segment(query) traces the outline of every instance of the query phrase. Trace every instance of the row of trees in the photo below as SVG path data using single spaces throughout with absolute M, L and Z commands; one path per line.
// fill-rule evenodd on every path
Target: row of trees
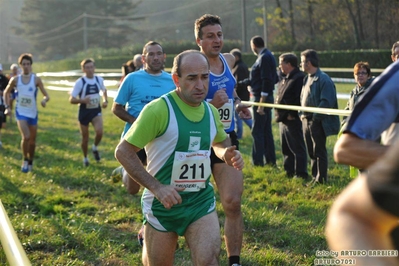
M 284 46 L 305 48 L 305 46 L 320 49 L 389 49 L 393 42 L 398 40 L 399 29 L 397 25 L 396 19 L 399 14 L 399 0 L 393 0 L 304 0 L 300 1 L 290 0 L 286 1 L 276 0 L 276 8 L 274 13 L 269 15 L 269 19 L 274 22 L 271 27 L 272 33 L 275 37 L 277 43 Z
M 127 33 L 135 31 L 131 22 L 134 18 L 133 13 L 140 1 L 134 2 L 131 0 L 82 0 L 76 1 L 70 0 L 66 1 L 52 0 L 25 0 L 19 19 L 22 26 L 16 30 L 16 33 L 23 36 L 28 39 L 32 45 L 33 52 L 39 55 L 39 58 L 46 59 L 61 59 L 76 53 L 89 47 L 102 47 L 106 48 L 115 47 L 119 47 L 128 43 L 129 37 Z
M 222 19 L 225 38 L 234 41 L 244 48 L 242 41 L 248 42 L 253 35 L 263 35 L 265 22 L 267 30 L 267 41 L 269 48 L 275 51 L 288 51 L 312 48 L 319 50 L 365 49 L 388 49 L 398 37 L 399 29 L 395 23 L 399 13 L 399 0 L 393 0 L 226 0 L 198 0 L 194 2 L 190 0 L 83 0 L 77 1 L 41 0 L 25 0 L 19 19 L 22 25 L 16 32 L 29 40 L 35 53 L 42 59 L 53 59 L 69 57 L 79 51 L 97 47 L 118 49 L 135 44 L 141 46 L 149 39 L 166 42 L 185 42 L 194 40 L 193 31 L 194 20 L 206 12 L 219 15 Z

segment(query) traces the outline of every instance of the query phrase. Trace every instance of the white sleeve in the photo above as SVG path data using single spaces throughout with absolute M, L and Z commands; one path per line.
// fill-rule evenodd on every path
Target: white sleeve
M 107 90 L 106 89 L 105 85 L 104 84 L 104 79 L 102 77 L 98 77 L 100 85 L 100 89 L 103 91 Z
M 79 97 L 78 96 L 81 92 L 83 88 L 83 85 L 82 78 L 79 78 L 75 83 L 73 90 L 71 92 L 71 96 L 75 98 Z

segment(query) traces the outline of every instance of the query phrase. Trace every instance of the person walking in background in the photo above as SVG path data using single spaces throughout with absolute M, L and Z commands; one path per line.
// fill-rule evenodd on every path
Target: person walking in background
M 25 53 L 20 55 L 18 61 L 23 71 L 22 74 L 12 77 L 5 90 L 5 102 L 6 114 L 11 113 L 10 104 L 12 91 L 15 90 L 17 94 L 16 98 L 17 102 L 15 112 L 18 127 L 22 138 L 21 143 L 21 148 L 23 159 L 21 170 L 24 174 L 33 170 L 33 162 L 35 153 L 38 118 L 38 113 L 36 101 L 37 101 L 37 95 L 38 87 L 44 97 L 41 102 L 42 107 L 45 107 L 50 98 L 44 87 L 41 79 L 32 72 L 32 67 L 33 59 L 31 54 Z
M 135 69 L 134 71 L 138 71 L 144 68 L 144 66 L 142 58 L 142 54 L 135 54 L 133 58 L 133 62 Z
M 79 104 L 78 120 L 80 125 L 80 130 L 82 138 L 81 144 L 81 148 L 84 156 L 83 161 L 83 166 L 89 166 L 89 160 L 87 156 L 88 152 L 89 134 L 89 123 L 93 125 L 95 132 L 95 136 L 92 151 L 94 157 L 97 162 L 99 162 L 101 158 L 97 147 L 100 143 L 103 135 L 103 121 L 101 108 L 106 108 L 108 105 L 107 91 L 105 87 L 103 78 L 95 75 L 95 65 L 93 59 L 88 58 L 83 60 L 80 65 L 84 75 L 76 81 L 69 100 L 71 104 Z M 102 92 L 102 102 L 101 99 L 100 92 Z
M 219 265 L 219 258 L 221 242 L 219 222 L 217 217 L 214 190 L 210 182 L 211 173 L 210 150 L 212 146 L 215 152 L 224 162 L 238 171 L 242 170 L 244 164 L 241 154 L 230 143 L 225 133 L 216 108 L 204 101 L 208 90 L 210 67 L 206 56 L 198 51 L 190 50 L 180 53 L 174 60 L 172 72 L 176 89 L 160 98 L 153 101 L 144 108 L 135 122 L 115 150 L 115 156 L 134 179 L 145 187 L 142 197 L 142 205 L 144 221 L 145 235 L 142 260 L 144 265 L 173 265 L 176 246 L 179 235 L 184 236 L 191 251 L 191 257 L 193 265 Z M 136 153 L 145 146 L 148 153 L 148 160 L 147 171 L 143 167 Z M 148 121 L 158 121 L 152 124 Z
M 10 101 L 9 105 L 10 107 L 10 112 L 8 115 L 10 119 L 10 124 L 12 121 L 13 116 L 12 114 L 14 105 L 14 101 L 16 97 L 16 95 L 15 90 L 12 90 L 10 96 Z M 16 76 L 20 74 L 21 71 L 20 70 L 17 63 L 16 65 L 15 63 L 11 65 L 10 68 L 11 71 L 9 75 L 7 76 L 10 81 L 11 79 L 11 78 Z
M 123 63 L 121 69 L 122 75 L 120 80 L 119 81 L 118 87 L 120 86 L 122 82 L 128 74 L 135 71 L 135 66 L 133 62 L 133 60 L 130 60 L 125 63 Z
M 4 101 L 4 92 L 8 84 L 9 80 L 3 73 L 3 68 L 1 63 L 0 65 L 0 148 L 2 148 L 1 136 L 1 132 L 2 128 L 5 128 L 6 124 L 5 104 Z
M 328 181 L 327 171 L 328 167 L 328 161 L 326 145 L 326 140 L 328 136 L 338 134 L 340 126 L 339 116 L 333 115 L 327 115 L 309 112 L 303 112 L 301 116 L 303 126 L 303 130 L 309 156 L 311 160 L 311 172 L 313 179 L 311 184 L 324 183 Z M 307 73 L 303 82 L 303 87 L 301 95 L 301 107 L 307 107 L 332 108 L 337 109 L 338 105 L 335 85 L 329 76 L 320 70 L 318 56 L 315 50 L 309 49 L 301 52 L 301 66 L 303 71 Z
M 20 74 L 21 74 L 21 71 L 19 67 L 18 68 L 18 64 L 14 63 L 10 66 L 10 75 L 9 73 L 8 78 L 11 79 L 11 78 Z
M 135 121 L 146 104 L 175 89 L 174 83 L 170 74 L 162 70 L 166 56 L 162 46 L 158 42 L 150 41 L 143 46 L 142 58 L 145 63 L 143 71 L 137 71 L 130 74 L 121 85 L 114 100 L 112 111 L 117 117 L 126 122 L 121 137 L 123 137 Z M 115 181 L 121 179 L 126 187 L 128 192 L 133 195 L 138 193 L 140 189 L 140 185 L 131 178 L 129 176 L 122 166 L 115 168 L 111 175 Z M 147 158 L 145 150 L 139 150 L 138 155 L 143 165 L 147 165 Z
M 283 157 L 283 165 L 288 177 L 300 177 L 305 180 L 308 179 L 307 164 L 307 155 L 302 128 L 302 123 L 298 115 L 298 111 L 282 109 L 275 109 L 275 114 L 276 122 L 279 122 L 281 146 Z M 285 53 L 279 56 L 279 67 L 283 75 L 279 83 L 276 98 L 276 104 L 296 105 L 300 107 L 300 98 L 305 74 L 298 69 L 298 60 L 295 54 L 289 53 Z
M 253 96 L 253 101 L 259 103 L 274 103 L 274 98 L 273 93 L 275 84 L 278 82 L 275 59 L 271 52 L 265 47 L 264 40 L 259 36 L 254 36 L 250 42 L 251 48 L 254 54 L 258 56 L 256 61 L 251 68 L 250 79 L 251 92 Z M 272 121 L 271 108 L 266 108 L 262 106 L 253 105 L 253 126 L 251 131 L 253 138 L 252 157 L 252 161 L 255 166 L 264 166 L 265 163 L 269 165 L 276 166 L 276 160 L 274 140 L 272 132 Z
M 209 83 L 209 88 L 206 100 L 218 109 L 222 123 L 231 143 L 238 149 L 238 143 L 237 136 L 234 130 L 234 111 L 241 113 L 243 118 L 251 117 L 248 109 L 240 105 L 241 100 L 237 96 L 236 91 L 234 90 L 236 82 L 231 70 L 235 60 L 233 56 L 229 53 L 221 53 L 224 39 L 220 17 L 215 15 L 205 14 L 196 20 L 194 24 L 194 31 L 197 45 L 200 47 L 200 51 L 206 56 L 210 64 Z M 212 149 L 211 160 L 211 165 L 212 171 L 220 196 L 225 215 L 225 220 L 224 227 L 226 248 L 229 261 L 229 265 L 239 265 L 241 252 L 244 226 L 241 208 L 241 198 L 243 191 L 243 176 L 241 172 L 228 165 L 216 155 Z
M 1 63 L 0 66 L 0 89 L 1 93 L 3 93 L 3 92 L 7 86 L 8 85 L 9 79 L 6 75 L 4 75 L 3 71 L 3 67 Z M 3 94 L 0 95 L 2 96 L 1 98 L 3 98 Z M 0 99 L 1 100 L 3 99 Z
M 243 62 L 242 57 L 241 51 L 238 49 L 234 49 L 229 52 L 235 57 L 235 63 L 233 67 L 232 72 L 237 82 L 235 90 L 238 96 L 241 100 L 248 101 L 250 100 L 250 96 L 245 82 L 249 77 L 249 73 L 248 66 Z M 236 128 L 237 138 L 241 140 L 243 133 L 243 121 L 251 130 L 252 126 L 252 118 L 244 119 L 241 118 L 238 112 L 235 112 Z
M 392 46 L 391 52 L 391 56 L 392 62 L 394 62 L 398 60 L 399 58 L 399 41 L 396 41 Z

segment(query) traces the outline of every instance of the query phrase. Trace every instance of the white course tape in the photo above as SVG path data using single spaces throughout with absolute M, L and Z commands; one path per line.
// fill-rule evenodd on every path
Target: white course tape
M 293 105 L 272 104 L 270 103 L 262 103 L 247 101 L 241 101 L 242 104 L 249 105 L 253 105 L 262 106 L 270 108 L 274 108 L 290 110 L 294 110 L 308 112 L 323 114 L 330 115 L 334 115 L 347 116 L 351 114 L 351 111 L 347 110 L 343 110 L 327 108 L 309 107 L 305 107 Z
M 1 244 L 8 261 L 9 265 L 27 266 L 31 264 L 29 260 L 26 255 L 25 251 L 22 246 L 12 226 L 8 216 L 3 205 L 0 200 L 0 234 Z

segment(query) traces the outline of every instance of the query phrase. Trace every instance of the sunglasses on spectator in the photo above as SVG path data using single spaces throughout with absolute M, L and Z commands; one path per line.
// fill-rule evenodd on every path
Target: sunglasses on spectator
M 358 72 L 354 74 L 357 76 L 364 75 L 368 75 L 368 73 L 366 72 Z

